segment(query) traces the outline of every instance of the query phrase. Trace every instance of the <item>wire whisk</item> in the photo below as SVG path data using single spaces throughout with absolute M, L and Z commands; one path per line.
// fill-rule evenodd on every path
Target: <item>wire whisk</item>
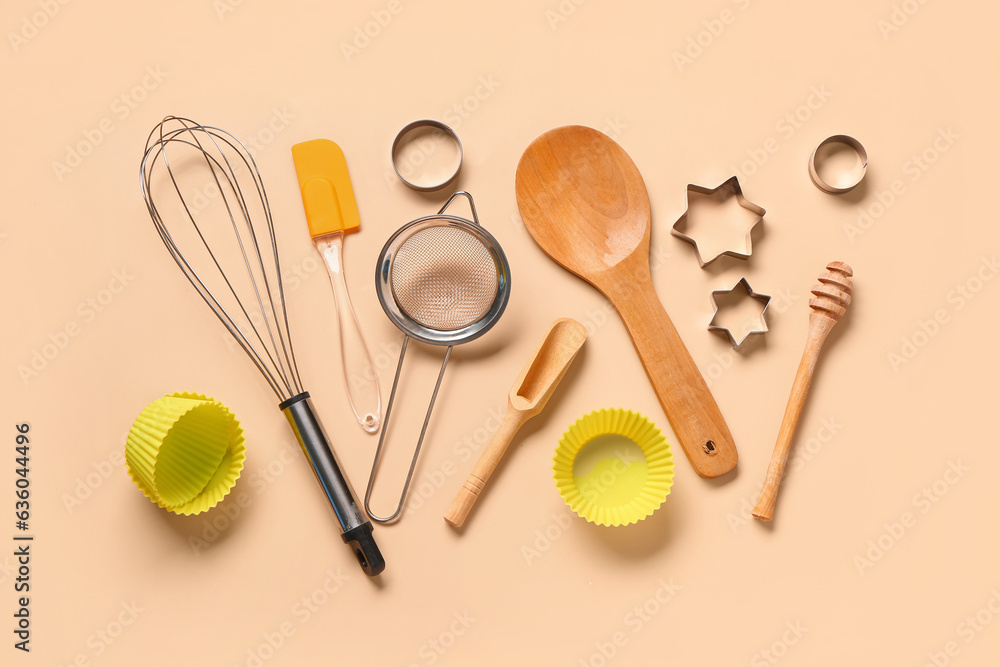
M 199 294 L 257 367 L 279 399 L 286 400 L 303 391 L 290 336 L 274 226 L 267 197 L 256 162 L 244 144 L 231 134 L 219 128 L 200 125 L 188 119 L 170 116 L 155 127 L 148 137 L 141 170 L 140 186 L 151 218 L 168 251 Z M 196 216 L 197 210 L 206 208 L 190 203 L 182 190 L 183 177 L 174 171 L 176 167 L 190 168 L 190 158 L 202 160 L 210 173 L 209 188 L 200 188 L 202 202 L 216 196 L 225 213 L 251 287 L 256 310 L 248 309 L 209 241 Z M 183 213 L 225 287 L 225 296 L 216 296 L 179 247 L 152 196 L 152 180 L 159 164 L 165 170 Z M 261 239 L 250 216 L 256 208 L 266 221 L 266 237 Z M 242 172 L 254 187 L 244 194 L 238 175 Z M 229 296 L 236 303 L 223 305 Z

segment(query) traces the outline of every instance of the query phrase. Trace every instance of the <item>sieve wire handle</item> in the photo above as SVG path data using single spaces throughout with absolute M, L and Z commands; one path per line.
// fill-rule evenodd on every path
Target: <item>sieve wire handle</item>
M 402 512 L 405 500 L 422 444 L 450 355 L 453 347 L 448 345 L 422 426 L 396 510 L 389 517 L 381 517 L 374 514 L 370 508 L 370 500 L 383 450 L 386 435 L 388 431 L 391 412 L 405 354 L 410 337 L 404 335 L 404 340 L 400 354 L 378 444 L 373 462 L 364 502 L 366 512 L 372 520 L 381 523 L 389 523 L 398 519 Z

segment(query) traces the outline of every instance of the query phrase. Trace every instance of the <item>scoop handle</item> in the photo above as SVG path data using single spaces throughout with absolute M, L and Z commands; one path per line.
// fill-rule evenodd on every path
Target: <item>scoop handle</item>
M 444 517 L 447 523 L 455 527 L 462 527 L 476 501 L 502 458 L 511 441 L 523 423 L 542 411 L 576 357 L 587 337 L 586 329 L 582 324 L 570 318 L 561 318 L 554 321 L 522 370 L 508 396 L 508 406 L 500 427 L 489 443 L 449 507 Z
M 508 405 L 500 426 L 487 445 L 465 482 L 452 501 L 444 517 L 447 523 L 456 528 L 462 526 L 503 456 L 512 440 L 520 428 L 534 413 L 527 414 Z
M 695 471 L 702 477 L 713 478 L 727 473 L 736 467 L 738 455 L 732 436 L 713 396 L 656 294 L 647 271 L 645 276 L 630 275 L 601 287 L 616 308 L 624 322 L 654 390 L 676 436 Z

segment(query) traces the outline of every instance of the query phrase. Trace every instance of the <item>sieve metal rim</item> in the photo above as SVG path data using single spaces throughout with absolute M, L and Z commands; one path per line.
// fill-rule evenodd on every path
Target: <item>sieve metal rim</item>
M 468 342 L 480 337 L 493 327 L 506 308 L 510 293 L 510 267 L 505 254 L 496 239 L 487 230 L 477 223 L 458 216 L 443 214 L 434 214 L 412 220 L 395 231 L 386 242 L 381 251 L 376 266 L 375 283 L 377 296 L 383 310 L 396 327 L 408 336 L 429 344 L 447 346 Z M 414 234 L 424 229 L 446 226 L 457 228 L 478 238 L 493 258 L 497 266 L 498 287 L 496 296 L 488 311 L 476 321 L 464 327 L 449 331 L 437 331 L 422 325 L 405 314 L 398 305 L 393 294 L 390 277 L 390 269 L 395 252 Z

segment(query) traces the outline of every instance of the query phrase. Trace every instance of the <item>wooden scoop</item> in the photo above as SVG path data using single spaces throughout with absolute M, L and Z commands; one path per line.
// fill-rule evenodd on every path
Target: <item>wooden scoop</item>
M 732 436 L 702 376 L 655 293 L 649 270 L 650 206 L 642 177 L 625 151 L 602 132 L 579 126 L 569 126 L 549 131 L 534 141 L 521 156 L 516 175 L 517 203 L 526 228 L 542 250 L 563 267 L 592 284 L 609 299 L 623 319 L 656 394 L 681 445 L 696 472 L 703 477 L 716 477 L 731 471 L 737 465 L 737 453 Z
M 445 514 L 445 521 L 455 527 L 461 527 L 513 438 L 523 424 L 542 411 L 556 387 L 562 379 L 586 339 L 586 329 L 573 319 L 565 318 L 554 321 L 532 357 L 522 370 L 508 397 L 508 405 L 502 422 Z

